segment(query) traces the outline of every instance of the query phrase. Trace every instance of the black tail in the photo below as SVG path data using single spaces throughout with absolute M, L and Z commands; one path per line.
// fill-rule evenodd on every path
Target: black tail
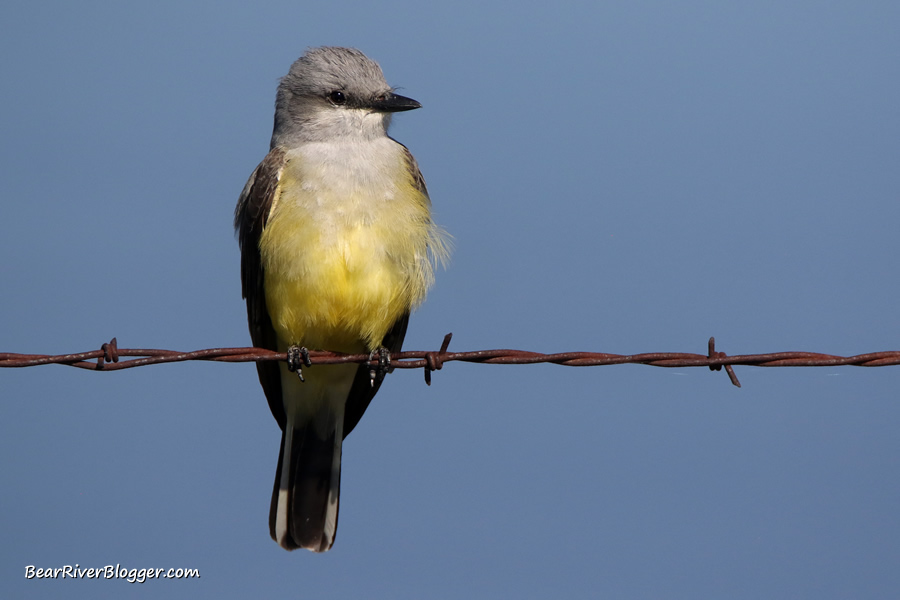
M 282 435 L 281 448 L 271 504 L 269 523 L 271 537 L 286 549 L 304 548 L 317 552 L 327 551 L 333 545 L 337 527 L 339 500 L 341 453 L 341 439 L 340 428 L 336 428 L 325 440 L 320 437 L 311 423 L 298 429 L 288 424 Z

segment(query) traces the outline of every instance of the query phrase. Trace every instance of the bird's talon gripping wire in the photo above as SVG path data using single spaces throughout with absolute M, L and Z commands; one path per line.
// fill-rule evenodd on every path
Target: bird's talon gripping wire
M 376 380 L 380 382 L 386 374 L 392 372 L 391 361 L 391 355 L 389 350 L 382 346 L 369 354 L 369 359 L 370 363 L 378 354 L 378 361 L 377 366 L 371 367 L 369 372 L 370 378 L 370 386 L 375 388 Z
M 302 372 L 302 367 L 305 366 L 309 367 L 313 363 L 311 363 L 308 350 L 304 347 L 300 347 L 293 345 L 288 348 L 287 353 L 288 358 L 287 362 L 289 371 L 296 372 L 301 382 L 305 382 Z

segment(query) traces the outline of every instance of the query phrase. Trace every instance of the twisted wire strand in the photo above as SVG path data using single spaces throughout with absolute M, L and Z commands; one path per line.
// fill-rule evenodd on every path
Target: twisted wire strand
M 447 350 L 452 334 L 446 334 L 439 351 L 404 351 L 390 355 L 390 369 L 424 369 L 426 383 L 430 384 L 432 371 L 440 370 L 444 363 L 455 361 L 489 364 L 527 364 L 548 363 L 577 367 L 625 364 L 640 364 L 666 368 L 707 367 L 711 370 L 725 370 L 734 385 L 741 386 L 733 370 L 734 365 L 765 367 L 814 367 L 859 366 L 874 367 L 900 365 L 900 351 L 873 352 L 852 356 L 841 356 L 810 352 L 780 352 L 729 356 L 716 350 L 714 337 L 709 339 L 707 355 L 676 352 L 657 352 L 626 355 L 592 352 L 569 352 L 545 354 L 531 351 L 504 349 L 451 352 Z M 254 347 L 216 348 L 187 351 L 156 349 L 119 349 L 115 337 L 98 350 L 57 355 L 0 353 L 0 367 L 19 368 L 50 364 L 58 364 L 97 371 L 110 371 L 148 365 L 196 360 L 227 362 L 287 361 L 287 354 Z M 379 361 L 366 354 L 347 354 L 310 350 L 310 364 L 367 363 L 376 368 Z

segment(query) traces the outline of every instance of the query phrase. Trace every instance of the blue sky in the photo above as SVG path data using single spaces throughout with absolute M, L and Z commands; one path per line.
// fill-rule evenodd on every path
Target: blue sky
M 424 105 L 395 119 L 392 134 L 415 153 L 429 186 L 438 221 L 456 238 L 453 260 L 410 325 L 406 349 L 435 349 L 450 330 L 453 349 L 519 348 L 539 351 L 704 352 L 709 335 L 729 354 L 792 350 L 850 354 L 899 348 L 900 157 L 900 6 L 891 2 L 796 2 L 418 3 L 180 3 L 6 3 L 0 9 L 3 95 L 0 116 L 0 257 L 0 352 L 55 353 L 91 350 L 116 335 L 121 346 L 184 349 L 249 345 L 231 214 L 245 180 L 268 149 L 276 82 L 307 46 L 353 45 L 380 62 L 389 82 Z M 280 438 L 251 365 L 188 363 L 102 374 L 54 366 L 0 371 L 1 588 L 8 597 L 152 597 L 481 598 L 514 597 L 704 598 L 891 597 L 900 586 L 900 409 L 897 368 L 736 369 L 744 388 L 732 388 L 723 372 L 638 366 L 582 368 L 448 364 L 426 388 L 419 372 L 395 371 L 345 445 L 340 523 L 335 549 L 324 555 L 284 551 L 268 538 L 267 511 Z M 122 581 L 25 580 L 25 567 L 197 567 L 201 579 L 130 584 Z

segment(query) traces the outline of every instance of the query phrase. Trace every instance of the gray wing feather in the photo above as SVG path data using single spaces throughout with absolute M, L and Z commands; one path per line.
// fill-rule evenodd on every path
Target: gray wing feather
M 417 190 L 421 192 L 426 198 L 429 198 L 424 178 L 412 153 L 404 146 L 398 142 L 396 142 L 402 146 L 407 167 L 409 173 Z
M 267 310 L 264 291 L 264 274 L 261 264 L 259 245 L 260 236 L 266 224 L 278 188 L 278 184 L 285 162 L 285 152 L 276 147 L 268 154 L 251 175 L 241 194 L 235 212 L 234 223 L 241 251 L 242 296 L 246 299 L 249 328 L 253 346 L 278 351 L 276 336 Z M 283 407 L 279 366 L 276 361 L 256 362 L 260 382 L 264 390 L 271 410 L 279 425 L 283 429 L 286 421 Z

